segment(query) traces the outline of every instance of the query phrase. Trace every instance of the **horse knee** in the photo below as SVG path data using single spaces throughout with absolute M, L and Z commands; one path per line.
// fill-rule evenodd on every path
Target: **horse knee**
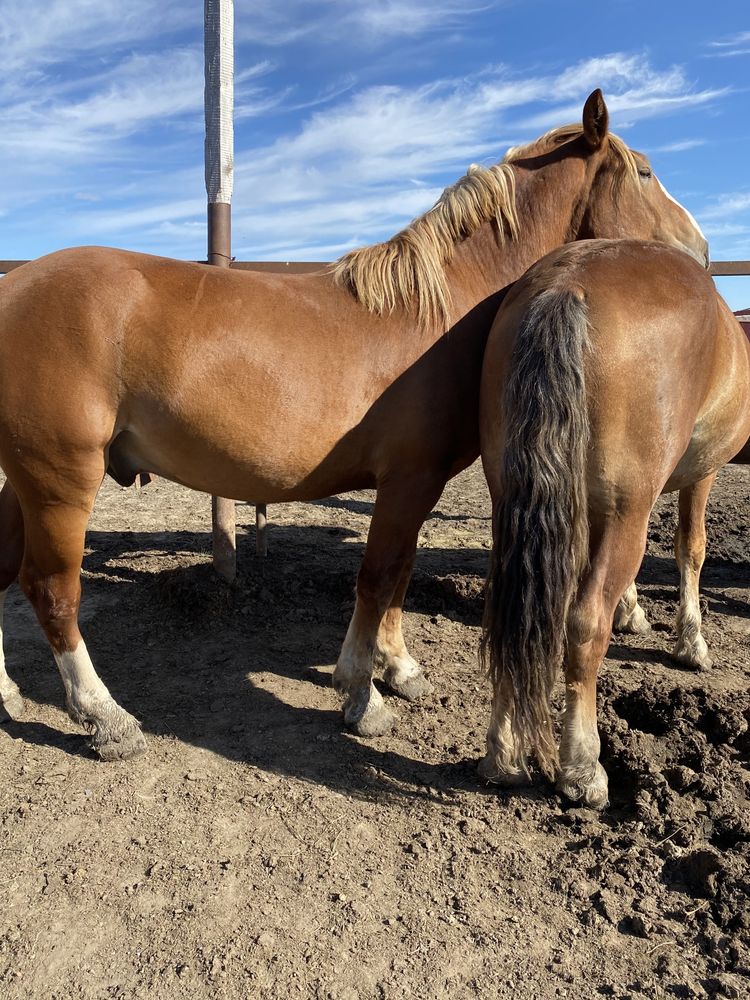
M 54 649 L 61 650 L 67 648 L 66 640 L 71 630 L 76 628 L 80 598 L 80 581 L 77 575 L 74 581 L 63 581 L 58 577 L 41 574 L 33 565 L 24 564 L 19 575 L 19 585 L 32 606 L 41 625 Z

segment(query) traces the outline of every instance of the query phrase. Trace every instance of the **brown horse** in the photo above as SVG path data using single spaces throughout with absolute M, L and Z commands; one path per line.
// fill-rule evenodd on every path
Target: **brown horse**
M 505 298 L 489 336 L 481 380 L 480 423 L 482 457 L 492 497 L 494 540 L 485 611 L 483 650 L 489 661 L 494 689 L 492 715 L 480 774 L 492 782 L 515 785 L 528 776 L 526 754 L 533 751 L 546 775 L 557 775 L 561 792 L 596 808 L 607 803 L 608 779 L 598 760 L 600 746 L 596 715 L 596 676 L 609 642 L 615 606 L 637 571 L 644 552 L 649 515 L 659 493 L 681 490 L 677 553 L 683 573 L 686 614 L 677 622 L 686 642 L 698 605 L 697 578 L 705 547 L 702 512 L 715 471 L 735 455 L 750 433 L 750 348 L 733 315 L 716 292 L 708 273 L 681 251 L 653 242 L 592 240 L 556 250 L 532 267 Z M 564 660 L 566 703 L 558 760 L 549 697 Z
M 712 663 L 707 644 L 701 632 L 702 619 L 698 597 L 698 588 L 705 550 L 705 510 L 713 479 L 706 481 L 701 489 L 691 488 L 679 494 L 678 509 L 678 526 L 675 538 L 675 554 L 680 574 L 680 599 L 677 620 L 677 639 L 672 654 L 677 661 L 696 670 L 709 669 Z M 651 627 L 639 603 L 636 586 L 633 581 L 618 603 L 614 618 L 614 631 L 643 634 L 649 631 Z M 750 464 L 750 438 L 731 460 L 732 464 Z M 690 539 L 700 539 L 700 546 L 688 545 Z M 744 326 L 743 331 L 750 340 L 750 331 Z
M 485 341 L 504 291 L 534 261 L 556 245 L 583 237 L 628 234 L 665 240 L 705 259 L 708 246 L 690 216 L 652 179 L 647 160 L 609 132 L 607 110 L 599 90 L 585 102 L 582 125 L 559 128 L 488 168 L 473 167 L 423 216 L 386 243 L 354 251 L 323 274 L 296 276 L 241 272 L 102 248 L 58 252 L 16 270 L 0 284 L 0 462 L 8 480 L 0 495 L 0 593 L 18 577 L 46 633 L 63 679 L 70 715 L 92 731 L 94 747 L 103 758 L 126 758 L 145 747 L 137 721 L 117 705 L 95 671 L 77 625 L 85 529 L 104 472 L 128 484 L 141 469 L 215 495 L 261 502 L 316 498 L 357 488 L 377 487 L 377 498 L 357 587 L 357 601 L 333 679 L 345 697 L 344 720 L 362 736 L 388 732 L 394 719 L 372 681 L 373 662 L 380 659 L 390 689 L 411 700 L 432 690 L 402 640 L 401 611 L 421 526 L 449 479 L 478 457 L 478 389 Z M 0 691 L 7 711 L 16 716 L 22 707 L 19 691 L 1 668 Z

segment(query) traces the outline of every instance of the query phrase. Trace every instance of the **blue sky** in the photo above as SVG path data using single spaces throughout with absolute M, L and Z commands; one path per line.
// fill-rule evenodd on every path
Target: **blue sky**
M 332 259 L 350 247 L 388 237 L 428 205 L 473 162 L 495 162 L 510 145 L 532 138 L 551 126 L 579 118 L 583 100 L 596 85 L 605 91 L 614 127 L 630 144 L 648 153 L 664 185 L 696 215 L 709 238 L 714 259 L 750 258 L 750 114 L 750 13 L 745 0 L 716 3 L 556 0 L 285 0 L 236 0 L 234 254 L 243 259 Z M 0 258 L 28 258 L 65 246 L 94 242 L 189 258 L 205 257 L 205 191 L 203 177 L 203 3 L 195 0 L 49 0 L 32 6 L 0 0 L 0 152 L 2 159 Z M 724 279 L 719 286 L 734 308 L 750 306 L 750 279 Z

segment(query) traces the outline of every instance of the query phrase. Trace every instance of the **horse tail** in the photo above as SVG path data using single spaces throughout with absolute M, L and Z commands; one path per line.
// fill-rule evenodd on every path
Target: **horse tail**
M 496 691 L 503 690 L 503 706 L 507 709 L 518 764 L 526 770 L 526 753 L 533 753 L 547 776 L 553 779 L 559 762 L 551 715 L 551 694 L 564 656 L 567 614 L 588 560 L 589 537 L 586 479 L 587 454 L 590 432 L 583 364 L 588 347 L 588 313 L 581 291 L 550 289 L 535 296 L 524 315 L 512 353 L 500 413 L 505 441 L 503 455 L 482 458 L 501 462 L 501 493 L 495 513 L 493 552 L 488 576 L 481 653 Z

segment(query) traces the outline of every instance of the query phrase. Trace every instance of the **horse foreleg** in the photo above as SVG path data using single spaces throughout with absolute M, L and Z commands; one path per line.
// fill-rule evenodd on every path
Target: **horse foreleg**
M 383 616 L 377 636 L 376 657 L 383 669 L 383 679 L 391 691 L 408 701 L 416 701 L 428 696 L 433 692 L 434 688 L 425 676 L 420 665 L 407 650 L 402 631 L 403 605 L 406 592 L 411 577 L 416 551 L 415 549 L 405 562 L 390 604 Z
M 443 485 L 402 480 L 398 485 L 384 484 L 379 488 L 364 557 L 358 576 L 355 608 L 334 673 L 334 685 L 344 698 L 344 717 L 346 724 L 361 736 L 384 735 L 392 729 L 396 717 L 385 705 L 381 695 L 372 682 L 373 666 L 384 616 L 389 609 L 400 608 L 408 581 L 419 529 L 440 494 Z M 391 661 L 393 679 L 419 671 L 419 667 L 410 658 L 399 663 Z M 402 635 L 400 647 L 393 631 L 394 617 L 385 627 L 386 642 L 392 643 L 391 649 L 405 650 Z M 403 574 L 408 565 L 409 573 Z
M 7 480 L 0 492 L 0 705 L 11 719 L 20 719 L 24 709 L 24 703 L 18 686 L 9 676 L 6 671 L 3 644 L 3 617 L 5 600 L 8 589 L 17 578 L 22 561 L 24 544 L 23 516 L 15 492 Z
M 634 577 L 644 553 L 649 512 L 647 508 L 640 512 L 632 511 L 622 519 L 612 519 L 599 531 L 592 531 L 592 536 L 598 536 L 587 573 L 581 583 L 576 599 L 568 617 L 567 633 L 568 643 L 565 670 L 565 709 L 560 748 L 560 770 L 557 788 L 569 798 L 595 808 L 603 808 L 608 802 L 608 777 L 599 761 L 600 743 L 597 720 L 596 687 L 598 671 L 609 644 L 615 607 L 626 586 Z
M 651 627 L 642 608 L 638 602 L 638 596 L 635 582 L 633 581 L 624 592 L 618 603 L 614 616 L 613 631 L 634 634 L 644 634 L 650 631 Z
M 699 600 L 699 581 L 706 548 L 705 512 L 709 494 L 715 478 L 713 474 L 680 491 L 678 528 L 675 537 L 675 554 L 680 572 L 680 603 L 676 621 L 677 641 L 672 654 L 678 661 L 696 669 L 706 669 L 712 666 L 707 645 L 701 633 L 702 621 Z
M 78 613 L 81 592 L 80 575 L 86 525 L 90 508 L 78 503 L 26 504 L 21 496 L 26 533 L 26 543 L 20 575 L 21 587 L 31 603 L 49 642 L 65 688 L 68 713 L 74 721 L 86 727 L 92 735 L 92 748 L 105 760 L 127 759 L 145 751 L 145 741 L 138 722 L 116 703 L 95 670 L 78 627 Z

